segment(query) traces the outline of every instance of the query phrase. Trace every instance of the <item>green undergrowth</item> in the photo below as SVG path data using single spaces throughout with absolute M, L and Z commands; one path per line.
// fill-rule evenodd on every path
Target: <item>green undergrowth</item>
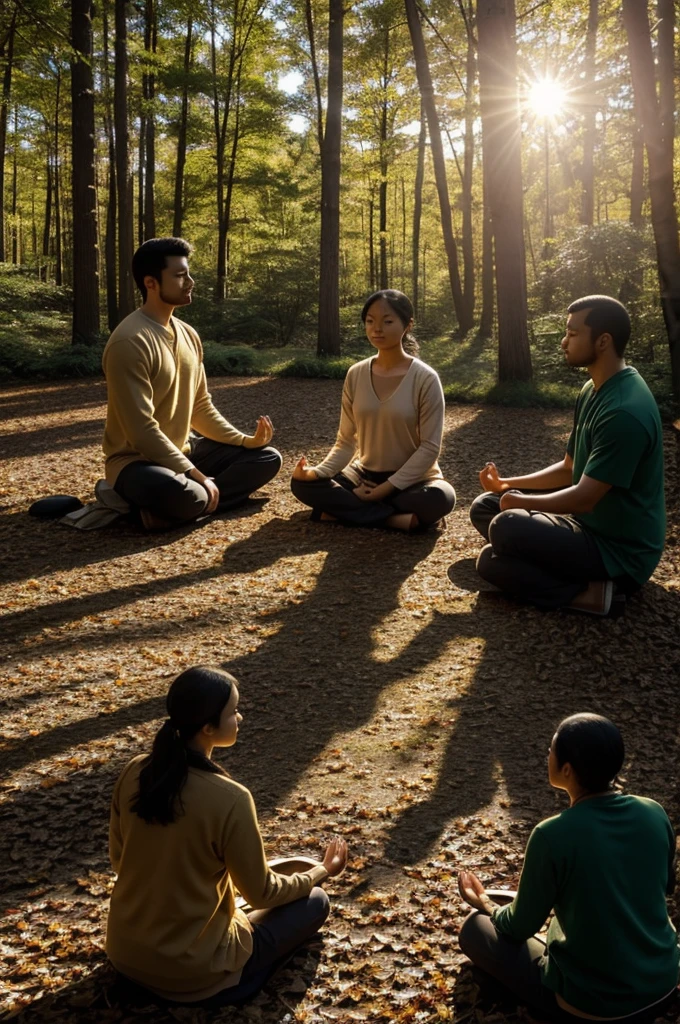
M 533 377 L 532 381 L 497 382 L 497 346 L 494 339 L 482 339 L 472 333 L 462 340 L 445 331 L 433 334 L 421 330 L 421 357 L 439 372 L 448 403 L 486 403 L 520 407 L 571 408 L 587 372 L 567 367 L 559 345 L 564 331 L 562 316 L 546 316 L 534 319 L 530 326 Z M 105 335 L 93 346 L 70 345 L 70 297 L 68 291 L 43 283 L 21 268 L 0 267 L 0 383 L 92 377 L 100 375 Z M 306 345 L 269 347 L 247 344 L 228 344 L 212 340 L 208 332 L 204 337 L 204 357 L 208 376 L 269 376 L 342 380 L 351 364 L 371 353 L 368 345 L 357 329 L 345 324 L 342 355 L 325 358 L 315 355 L 311 342 Z M 627 351 L 627 360 L 638 368 L 650 386 L 666 419 L 677 415 L 671 395 L 668 351 L 665 335 L 653 313 L 640 322 Z

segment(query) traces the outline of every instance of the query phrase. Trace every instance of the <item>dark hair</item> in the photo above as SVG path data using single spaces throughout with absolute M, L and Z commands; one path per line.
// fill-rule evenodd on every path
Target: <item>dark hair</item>
M 414 310 L 410 299 L 403 293 L 394 289 L 385 289 L 374 292 L 365 302 L 361 312 L 361 319 L 364 324 L 370 307 L 376 301 L 383 300 L 387 302 L 390 307 L 399 318 L 403 326 L 407 327 L 414 317 Z M 420 350 L 417 339 L 408 331 L 401 342 L 405 352 L 414 357 L 418 356 Z
M 217 668 L 198 666 L 182 672 L 171 684 L 166 700 L 166 705 L 169 717 L 155 736 L 152 751 L 139 774 L 139 791 L 131 802 L 131 810 L 148 823 L 170 824 L 183 811 L 181 791 L 187 779 L 189 767 L 195 767 L 210 773 L 227 775 L 222 768 L 200 753 L 187 747 L 188 742 L 207 723 L 217 727 L 223 710 L 229 701 L 235 681 L 231 675 Z
M 599 792 L 605 790 L 613 783 L 623 764 L 625 753 L 623 739 L 619 730 L 608 718 L 592 713 L 579 713 L 566 718 L 558 725 L 554 739 L 554 751 L 559 766 L 570 763 L 580 785 L 589 792 Z
M 160 285 L 162 272 L 166 265 L 167 257 L 174 256 L 189 257 L 193 250 L 191 244 L 181 238 L 169 237 L 150 239 L 144 242 L 135 252 L 132 261 L 132 274 L 145 302 L 147 297 L 147 290 L 144 284 L 144 278 L 150 276 L 156 279 Z
M 586 309 L 590 310 L 583 323 L 591 328 L 591 338 L 594 343 L 604 333 L 609 333 L 612 338 L 615 351 L 618 356 L 622 358 L 631 333 L 631 324 L 630 317 L 626 308 L 622 303 L 612 297 L 601 295 L 591 295 L 576 300 L 568 306 L 568 314 Z

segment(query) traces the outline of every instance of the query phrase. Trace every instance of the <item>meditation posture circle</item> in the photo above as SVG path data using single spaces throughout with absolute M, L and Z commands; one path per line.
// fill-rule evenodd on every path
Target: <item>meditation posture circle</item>
M 320 928 L 329 913 L 329 901 L 319 883 L 342 872 L 348 859 L 346 841 L 336 838 L 327 846 L 322 863 L 302 859 L 278 863 L 276 871 L 267 863 L 252 796 L 210 758 L 214 747 L 231 747 L 236 741 L 242 717 L 238 711 L 239 694 L 234 678 L 217 668 L 195 667 L 183 672 L 171 685 L 167 698 L 168 718 L 156 735 L 151 755 L 135 757 L 124 769 L 115 786 L 110 820 L 110 856 L 117 877 L 111 899 L 106 944 L 108 957 L 121 974 L 166 999 L 179 1003 L 210 999 L 210 1006 L 240 1002 L 257 992 L 281 962 Z M 246 911 L 238 905 L 236 890 L 251 908 Z
M 477 965 L 533 1007 L 559 1021 L 606 1020 L 638 1024 L 653 1019 L 676 992 L 679 954 L 676 933 L 667 913 L 666 895 L 674 889 L 675 836 L 665 810 L 655 801 L 614 791 L 613 782 L 624 761 L 624 744 L 616 725 L 600 715 L 585 713 L 570 716 L 558 726 L 549 751 L 548 774 L 551 785 L 568 793 L 571 806 L 536 826 L 527 845 L 519 889 L 511 905 L 495 907 L 476 875 L 463 870 L 458 877 L 461 897 L 475 909 L 462 926 L 459 940 L 464 953 Z M 534 935 L 553 912 L 545 942 Z
M 455 504 L 455 489 L 444 480 L 437 462 L 441 447 L 444 417 L 444 397 L 439 377 L 431 367 L 417 358 L 418 346 L 410 331 L 413 325 L 413 308 L 407 296 L 389 288 L 372 294 L 360 313 L 369 340 L 377 354 L 349 368 L 344 384 L 340 424 L 335 445 L 320 465 L 309 467 L 304 456 L 297 462 L 291 484 L 293 495 L 313 509 L 313 518 L 366 526 L 384 525 L 408 531 L 418 526 L 431 526 L 451 512 Z

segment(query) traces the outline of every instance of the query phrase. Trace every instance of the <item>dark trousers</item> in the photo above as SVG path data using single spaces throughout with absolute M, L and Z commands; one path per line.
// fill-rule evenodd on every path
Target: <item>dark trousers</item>
M 220 493 L 219 509 L 228 509 L 242 504 L 252 492 L 267 484 L 280 470 L 282 462 L 279 452 L 272 447 L 250 449 L 221 443 L 202 437 L 192 440 L 190 458 L 194 465 L 207 476 L 213 477 Z M 208 502 L 207 491 L 200 483 L 166 468 L 144 461 L 138 461 L 125 466 L 115 482 L 115 490 L 135 508 L 144 508 L 161 518 L 178 523 L 193 521 L 204 512 Z
M 361 500 L 352 492 L 358 484 L 343 473 L 339 473 L 335 477 L 309 481 L 291 480 L 291 490 L 295 497 L 316 512 L 325 512 L 348 524 L 363 526 L 378 526 L 395 513 L 414 513 L 423 527 L 433 525 L 453 510 L 456 498 L 454 489 L 447 481 L 439 479 L 419 483 L 402 491 L 395 492 L 387 501 L 373 502 Z M 372 473 L 369 478 L 380 484 L 389 477 L 391 473 Z
M 290 956 L 300 946 L 320 929 L 329 914 L 329 898 L 322 888 L 314 887 L 306 898 L 266 911 L 251 912 L 248 917 L 253 925 L 253 951 L 243 969 L 239 983 L 202 1002 L 201 1006 L 214 1007 L 242 1002 L 254 996 L 263 986 L 271 976 Z
M 480 534 L 489 542 L 478 555 L 477 570 L 482 578 L 504 591 L 544 609 L 554 609 L 568 605 L 591 581 L 610 579 L 593 535 L 572 516 L 513 509 L 500 512 L 500 495 L 488 492 L 477 497 L 470 508 L 470 519 Z M 637 586 L 628 577 L 616 579 L 624 591 L 630 592 Z
M 546 954 L 545 943 L 534 936 L 524 943 L 515 943 L 498 934 L 489 916 L 474 911 L 468 916 L 462 926 L 459 937 L 461 949 L 472 962 L 517 996 L 521 1001 L 546 1014 L 561 1024 L 583 1024 L 583 1018 L 565 1011 L 558 1005 L 554 993 L 542 983 L 542 969 Z M 650 1021 L 674 998 L 674 993 L 670 993 L 651 1008 L 620 1018 L 613 1018 L 627 1024 L 645 1024 Z M 593 973 L 597 973 L 597 964 L 593 964 Z

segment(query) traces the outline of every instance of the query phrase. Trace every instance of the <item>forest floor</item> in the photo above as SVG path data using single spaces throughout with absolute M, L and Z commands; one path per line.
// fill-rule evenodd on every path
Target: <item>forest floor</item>
M 652 581 L 616 621 L 540 612 L 478 590 L 473 560 L 481 542 L 467 519 L 480 465 L 493 456 L 503 471 L 531 470 L 561 457 L 572 417 L 564 412 L 448 406 L 442 469 L 456 487 L 459 502 L 444 531 L 412 536 L 314 523 L 289 492 L 288 475 L 301 452 L 316 461 L 335 439 L 341 382 L 229 378 L 211 382 L 216 405 L 239 426 L 252 430 L 259 413 L 272 415 L 285 469 L 261 497 L 243 509 L 167 534 L 143 534 L 128 524 L 86 534 L 26 515 L 30 502 L 52 493 L 73 493 L 88 501 L 101 470 L 100 444 L 106 400 L 102 381 L 4 389 L 0 397 L 2 546 L 0 724 L 0 954 L 5 964 L 2 1007 L 16 1021 L 146 1021 L 343 1022 L 518 1021 L 527 1013 L 478 985 L 457 946 L 456 934 L 466 912 L 455 888 L 456 871 L 469 866 L 491 887 L 515 887 L 529 830 L 565 804 L 546 782 L 546 755 L 555 723 L 584 708 L 606 713 L 622 727 L 628 749 L 623 781 L 628 790 L 659 799 L 679 825 L 680 522 L 674 441 L 667 443 L 670 524 L 667 551 Z M 102 948 L 111 875 L 107 852 L 108 807 L 115 778 L 129 758 L 150 748 L 169 682 L 181 669 L 200 662 L 218 663 L 238 677 L 244 718 L 238 744 L 219 759 L 254 794 L 269 855 L 320 854 L 331 833 L 345 835 L 352 849 L 348 871 L 328 885 L 333 911 L 320 943 L 299 956 L 246 1008 L 216 1011 L 121 1004 Z

